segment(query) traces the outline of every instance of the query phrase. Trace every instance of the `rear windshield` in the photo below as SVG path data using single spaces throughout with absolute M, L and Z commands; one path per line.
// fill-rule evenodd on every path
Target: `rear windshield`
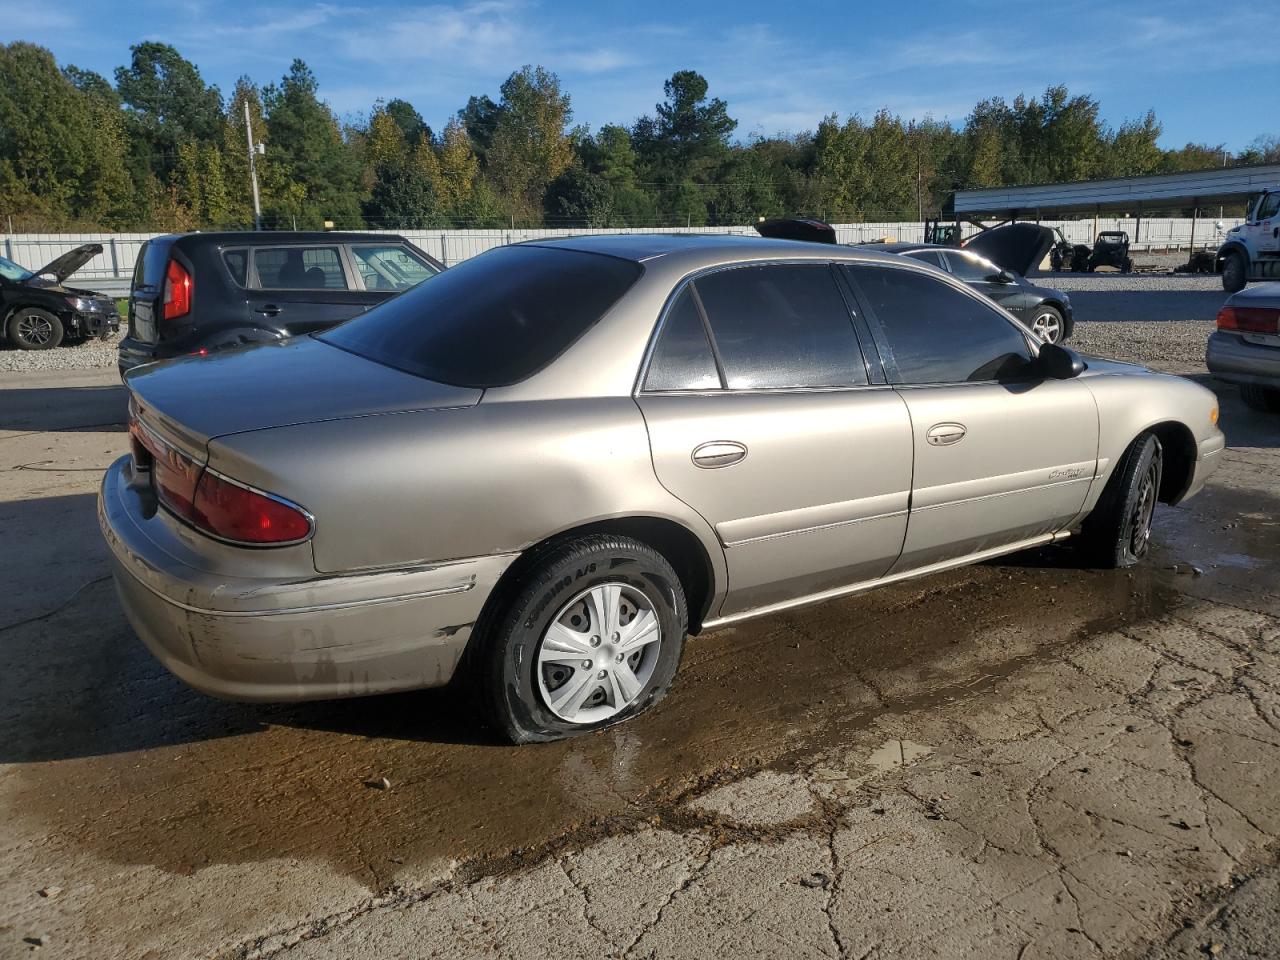
M 319 336 L 325 342 L 392 367 L 442 383 L 479 389 L 517 383 L 544 368 L 593 325 L 634 283 L 644 269 L 638 263 L 604 255 L 536 246 L 510 246 L 479 255 Z

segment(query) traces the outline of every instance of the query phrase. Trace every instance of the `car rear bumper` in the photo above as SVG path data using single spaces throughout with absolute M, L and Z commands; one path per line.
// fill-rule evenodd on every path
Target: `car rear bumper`
M 128 455 L 108 468 L 99 495 L 99 518 L 121 603 L 136 632 L 157 659 L 184 682 L 206 693 L 231 700 L 287 701 L 346 697 L 444 685 L 451 679 L 488 595 L 515 555 L 501 555 L 336 576 L 230 576 L 201 569 L 179 558 L 151 532 L 159 522 L 171 529 L 176 522 L 148 511 L 145 484 L 134 476 Z M 184 540 L 198 545 L 202 535 L 189 531 Z
M 1215 331 L 1208 339 L 1206 362 L 1208 369 L 1214 376 L 1231 383 L 1256 385 L 1265 387 L 1280 388 L 1280 346 L 1275 347 L 1252 343 L 1238 335 L 1222 331 Z

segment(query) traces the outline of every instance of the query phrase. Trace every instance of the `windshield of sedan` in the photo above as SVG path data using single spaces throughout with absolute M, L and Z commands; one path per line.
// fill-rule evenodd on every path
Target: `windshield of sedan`
M 394 368 L 446 384 L 476 388 L 486 388 L 514 384 L 543 369 L 589 329 L 632 285 L 644 270 L 638 263 L 610 256 L 552 247 L 510 246 L 489 251 L 448 270 L 356 318 L 317 336 L 323 341 Z
M 34 273 L 3 257 L 0 257 L 0 275 L 9 280 L 19 282 L 25 281 L 33 277 Z

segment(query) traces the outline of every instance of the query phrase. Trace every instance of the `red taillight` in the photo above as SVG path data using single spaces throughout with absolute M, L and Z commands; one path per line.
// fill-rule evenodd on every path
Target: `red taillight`
M 1218 314 L 1216 321 L 1218 329 L 1267 334 L 1280 334 L 1280 309 L 1255 307 L 1223 306 Z
M 163 304 L 163 319 L 170 320 L 184 316 L 190 311 L 193 288 L 193 283 L 190 273 L 176 259 L 171 259 L 167 265 Z
M 130 438 L 135 468 L 151 475 L 152 488 L 160 502 L 175 515 L 204 531 L 225 540 L 247 545 L 267 546 L 294 543 L 307 539 L 313 531 L 313 521 L 304 510 L 277 497 L 253 489 L 215 473 L 163 441 L 137 419 L 131 409 L 129 423 Z
M 191 520 L 199 527 L 221 538 L 241 543 L 263 545 L 290 543 L 306 539 L 312 532 L 312 520 L 300 509 L 277 498 L 258 492 L 207 470 L 200 478 L 196 488 Z
M 136 419 L 131 419 L 129 424 L 135 465 L 141 469 L 150 469 L 153 488 L 160 501 L 181 517 L 190 518 L 202 465 L 159 439 Z

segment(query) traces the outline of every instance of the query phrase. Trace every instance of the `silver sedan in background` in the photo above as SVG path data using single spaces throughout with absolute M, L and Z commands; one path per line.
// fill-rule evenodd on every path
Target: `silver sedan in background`
M 1224 449 L 1214 394 L 1189 381 L 1039 343 L 1026 328 L 945 272 L 902 256 L 756 237 L 634 236 L 575 238 L 509 246 L 480 255 L 350 322 L 314 337 L 140 368 L 129 375 L 132 451 L 107 471 L 98 505 L 121 602 L 144 643 L 181 679 L 218 697 L 258 700 L 328 698 L 443 685 L 457 674 L 474 679 L 493 727 L 515 743 L 562 738 L 622 720 L 655 703 L 671 685 L 688 634 L 1075 536 L 1088 563 L 1133 565 L 1147 553 L 1156 500 L 1177 503 L 1198 491 Z
M 1264 412 L 1280 413 L 1280 283 L 1267 283 L 1246 288 L 1228 297 L 1217 317 L 1217 330 L 1209 336 L 1205 362 L 1210 372 L 1218 378 L 1239 385 L 1242 397 L 1249 406 Z

